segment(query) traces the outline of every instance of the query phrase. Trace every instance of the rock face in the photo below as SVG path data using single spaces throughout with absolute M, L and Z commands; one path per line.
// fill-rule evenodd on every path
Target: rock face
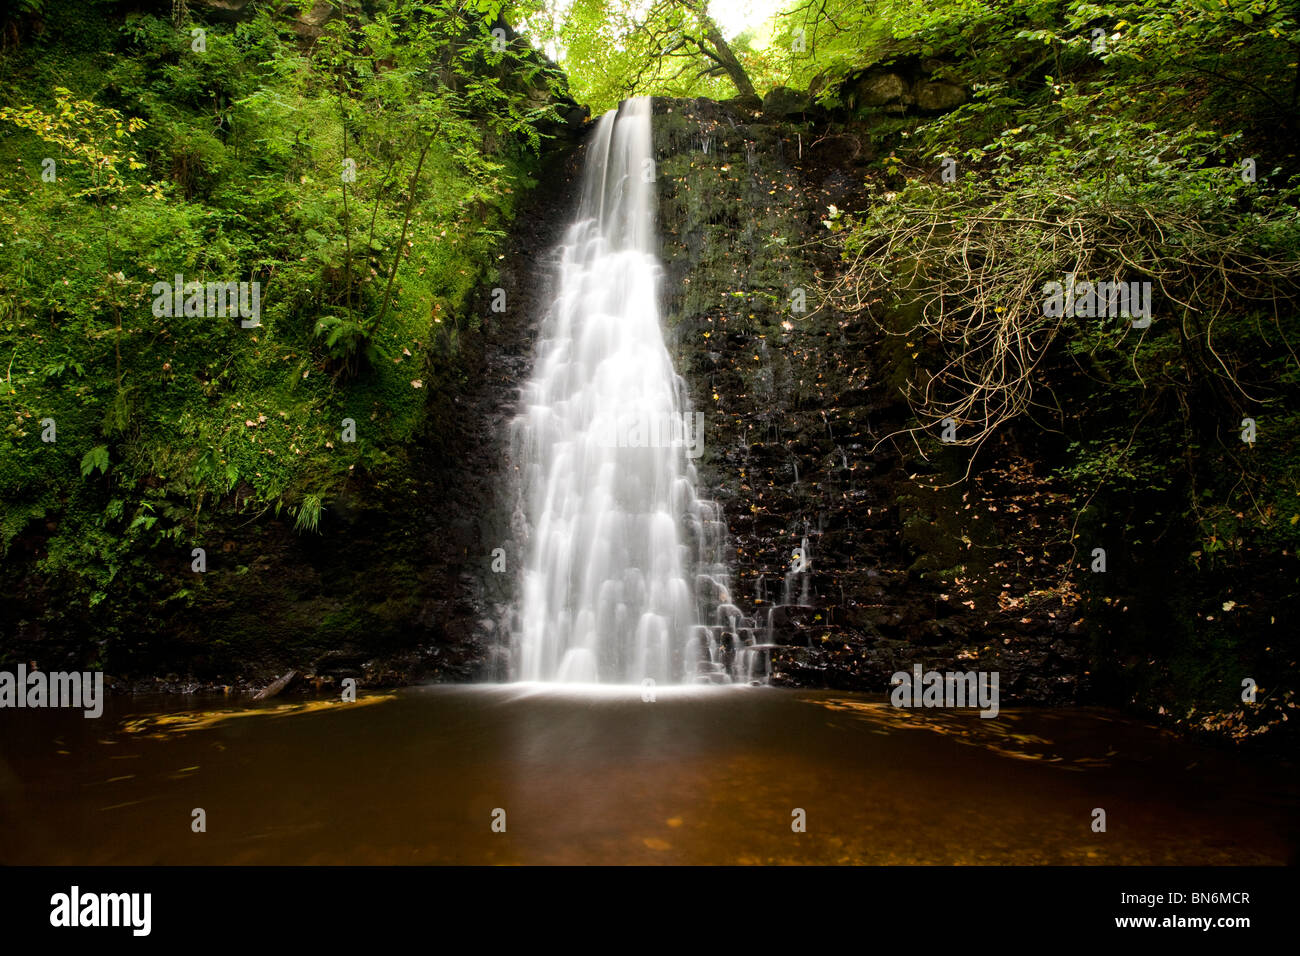
M 295 19 L 295 30 L 301 36 L 314 38 L 323 34 L 326 25 L 331 19 L 339 14 L 339 8 L 327 0 L 315 0 L 309 5 L 304 3 Z
M 315 39 L 322 35 L 328 22 L 341 14 L 339 6 L 326 0 L 310 0 L 306 2 L 288 5 L 284 11 L 294 32 L 303 39 Z M 187 7 L 193 12 L 212 22 L 222 22 L 229 23 L 247 19 L 253 15 L 257 5 L 251 0 L 189 0 Z
M 999 670 L 1004 700 L 1058 701 L 1075 699 L 1083 679 L 1082 632 L 1071 609 L 1034 591 L 1048 587 L 1061 559 L 1024 520 L 1031 494 L 1038 514 L 1054 505 L 1021 450 L 1009 445 L 995 453 L 966 485 L 932 491 L 919 472 L 930 471 L 905 435 L 890 437 L 911 422 L 899 388 L 911 371 L 903 343 L 884 334 L 890 315 L 841 314 L 825 302 L 819 288 L 838 268 L 825 224 L 830 207 L 862 209 L 865 165 L 873 155 L 866 128 L 840 124 L 831 129 L 756 115 L 708 100 L 655 100 L 655 128 L 669 348 L 707 425 L 700 489 L 722 503 L 733 540 L 733 600 L 771 642 L 774 682 L 887 692 L 891 674 L 920 662 L 927 670 Z
M 879 149 L 865 126 L 812 119 L 804 93 L 777 89 L 764 101 L 655 100 L 654 123 L 667 333 L 676 364 L 707 424 L 699 490 L 722 503 L 732 536 L 733 599 L 769 650 L 774 682 L 886 692 L 891 674 L 919 662 L 928 670 L 999 670 L 1005 700 L 1072 700 L 1082 685 L 1082 642 L 1073 611 L 1035 593 L 1059 570 L 1025 524 L 1023 498 L 1042 487 L 1022 448 L 1002 448 L 966 486 L 933 491 L 913 476 L 927 469 L 898 431 L 910 422 L 899 389 L 910 373 L 910 348 L 884 334 L 892 316 L 841 313 L 826 303 L 820 287 L 836 270 L 835 250 L 825 243 L 830 206 L 860 210 L 866 165 Z M 120 609 L 114 671 L 136 687 L 229 684 L 259 687 L 292 669 L 308 684 L 354 676 L 366 684 L 504 677 L 496 650 L 508 629 L 520 553 L 513 551 L 506 442 L 551 286 L 547 258 L 571 216 L 581 146 L 559 149 L 515 223 L 495 287 L 507 289 L 508 312 L 491 311 L 492 288 L 480 289 L 481 334 L 463 337 L 456 360 L 464 389 L 431 395 L 426 432 L 387 473 L 330 497 L 319 537 L 295 534 L 288 519 L 233 520 L 219 526 L 201 606 Z M 44 632 L 31 611 L 58 603 L 54 586 L 33 574 L 20 577 L 10 606 L 25 609 L 6 650 L 15 660 L 40 656 L 45 667 L 86 666 L 95 621 L 64 619 L 65 633 Z M 867 85 L 889 104 L 900 83 L 880 78 Z M 40 537 L 19 542 L 14 560 L 35 561 Z M 159 574 L 176 572 L 188 557 L 161 556 Z M 584 113 L 575 107 L 564 125 L 580 136 Z M 494 570 L 494 549 L 505 547 L 504 570 Z
M 865 75 L 855 84 L 854 91 L 858 103 L 869 107 L 892 106 L 906 106 L 915 101 L 911 96 L 909 84 L 903 77 L 895 73 L 875 73 Z
M 964 88 L 956 84 L 940 81 L 920 80 L 912 87 L 912 95 L 918 109 L 929 112 L 942 112 L 957 107 L 966 101 L 967 95 Z
M 850 75 L 838 86 L 838 97 L 846 110 L 864 115 L 876 110 L 891 114 L 918 113 L 941 113 L 959 106 L 968 99 L 968 89 L 946 75 L 952 70 L 949 65 L 933 59 L 922 60 L 916 57 L 902 57 Z M 814 87 L 820 88 L 824 80 L 814 81 Z
M 772 118 L 783 118 L 806 112 L 810 109 L 810 97 L 805 93 L 782 86 L 776 86 L 762 100 L 762 110 L 765 115 Z

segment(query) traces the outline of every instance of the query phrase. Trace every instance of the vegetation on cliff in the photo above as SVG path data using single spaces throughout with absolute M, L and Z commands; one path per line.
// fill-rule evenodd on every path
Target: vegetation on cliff
M 98 621 L 84 660 L 104 663 L 115 640 L 140 639 L 127 608 L 151 605 L 164 619 L 201 599 L 208 576 L 190 573 L 193 548 L 212 550 L 223 529 L 285 512 L 301 533 L 316 531 L 324 510 L 350 487 L 398 484 L 412 441 L 429 433 L 428 418 L 462 389 L 461 344 L 484 321 L 470 294 L 491 280 L 517 197 L 534 182 L 543 142 L 561 127 L 555 106 L 565 103 L 563 76 L 498 21 L 500 3 L 345 4 L 325 21 L 305 20 L 284 3 L 249 4 L 232 22 L 218 5 L 51 1 L 28 3 L 5 22 L 0 108 L 0 395 L 6 432 L 0 440 L 0 553 L 5 553 L 8 630 Z M 229 284 L 232 303 L 213 302 L 212 287 Z
M 974 91 L 970 101 L 939 117 L 902 127 L 861 208 L 825 222 L 844 244 L 846 260 L 829 291 L 841 308 L 862 309 L 881 297 L 910 306 L 888 320 L 909 373 L 904 385 L 917 418 L 908 430 L 932 462 L 929 481 L 949 483 L 993 463 L 980 446 L 1009 441 L 1055 472 L 1058 486 L 1075 499 L 1066 535 L 1092 632 L 1094 672 L 1106 688 L 1199 725 L 1246 735 L 1283 724 L 1294 705 L 1296 664 L 1284 621 L 1300 587 L 1300 358 L 1300 227 L 1295 137 L 1300 125 L 1299 28 L 1293 6 L 1270 2 L 1235 4 L 1180 3 L 975 5 L 927 22 L 900 42 L 902 50 L 932 58 L 937 73 Z M 1260 706 L 1243 706 L 1246 685 L 1258 684 Z M 1128 307 L 1112 290 L 1132 293 Z

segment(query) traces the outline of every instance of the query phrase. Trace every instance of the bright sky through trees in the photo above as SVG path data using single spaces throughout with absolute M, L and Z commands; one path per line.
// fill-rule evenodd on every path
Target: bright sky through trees
M 759 27 L 782 7 L 782 0 L 710 0 L 709 10 L 729 41 L 745 31 Z

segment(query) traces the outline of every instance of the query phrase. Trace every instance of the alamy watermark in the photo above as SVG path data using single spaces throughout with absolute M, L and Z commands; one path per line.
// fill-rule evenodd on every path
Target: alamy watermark
M 1150 281 L 1120 282 L 1076 282 L 1076 274 L 1068 273 L 1064 283 L 1052 280 L 1043 286 L 1043 315 L 1050 317 L 1070 316 L 1075 317 L 1123 317 L 1133 319 L 1133 328 L 1147 328 L 1151 322 L 1151 285 Z
M 151 892 L 118 893 L 84 893 L 74 884 L 67 893 L 57 893 L 51 896 L 50 924 L 54 927 L 131 927 L 134 937 L 148 936 L 151 931 Z
M 927 707 L 932 708 L 952 708 L 979 707 L 981 718 L 995 718 L 999 711 L 999 672 L 972 671 L 943 673 L 936 671 L 923 672 L 922 664 L 914 664 L 912 672 L 900 671 L 893 674 L 890 682 L 894 689 L 891 694 L 891 705 L 901 708 Z
M 703 455 L 704 432 L 704 413 L 696 412 L 677 414 L 656 414 L 636 413 L 614 416 L 601 416 L 594 428 L 596 444 L 605 448 L 647 448 L 684 447 L 689 458 L 699 458 Z
M 261 282 L 232 281 L 228 282 L 185 282 L 182 274 L 176 274 L 173 282 L 160 281 L 153 285 L 151 291 L 155 297 L 152 307 L 154 317 L 195 317 L 218 318 L 240 316 L 242 328 L 260 327 Z
M 85 718 L 97 718 L 102 715 L 104 701 L 103 672 L 45 672 L 38 670 L 28 671 L 27 666 L 19 664 L 16 672 L 0 671 L 0 708 L 68 708 L 83 709 Z

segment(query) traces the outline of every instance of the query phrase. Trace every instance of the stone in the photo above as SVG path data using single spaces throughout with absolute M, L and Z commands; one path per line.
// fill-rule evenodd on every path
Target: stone
M 293 28 L 298 35 L 305 38 L 316 39 L 323 35 L 328 22 L 336 16 L 340 14 L 336 7 L 327 0 L 315 0 L 310 9 L 297 15 L 293 24 Z
M 728 100 L 722 101 L 720 105 L 736 110 L 747 111 L 760 111 L 763 107 L 763 102 L 761 98 L 756 95 L 741 95 Z
M 905 104 L 910 98 L 909 85 L 903 77 L 894 73 L 869 74 L 858 82 L 855 89 L 858 105 L 870 107 L 887 106 L 893 104 Z
M 774 118 L 782 118 L 799 114 L 807 111 L 810 107 L 810 100 L 808 94 L 783 86 L 776 86 L 769 91 L 763 100 L 762 108 L 765 115 Z
M 921 80 L 916 83 L 912 93 L 917 108 L 929 112 L 940 112 L 952 109 L 967 101 L 967 93 L 963 87 L 949 82 L 930 80 Z

